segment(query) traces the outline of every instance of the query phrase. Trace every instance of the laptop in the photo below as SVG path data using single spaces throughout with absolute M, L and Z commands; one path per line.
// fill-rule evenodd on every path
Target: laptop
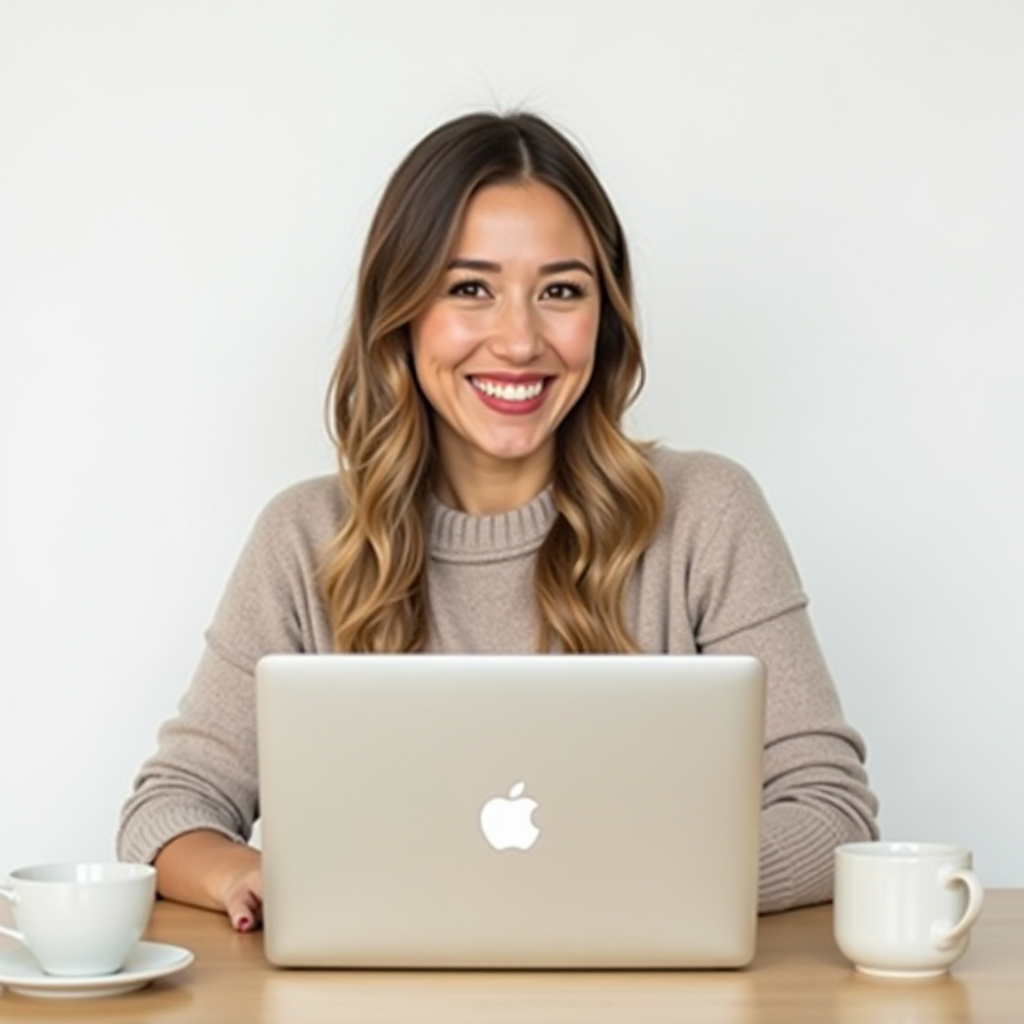
M 746 966 L 755 953 L 763 748 L 764 668 L 753 657 L 644 655 L 399 655 L 271 655 L 261 660 L 256 671 L 266 957 L 278 966 L 369 968 L 725 968 Z

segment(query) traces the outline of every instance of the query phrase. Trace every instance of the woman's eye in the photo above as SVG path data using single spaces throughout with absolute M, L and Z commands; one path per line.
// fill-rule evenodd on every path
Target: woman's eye
M 475 280 L 465 280 L 453 283 L 448 290 L 448 294 L 455 297 L 478 298 L 485 296 L 486 290 L 483 282 Z
M 544 291 L 544 297 L 560 300 L 578 299 L 584 296 L 584 290 L 580 285 L 570 282 L 554 282 L 546 287 Z

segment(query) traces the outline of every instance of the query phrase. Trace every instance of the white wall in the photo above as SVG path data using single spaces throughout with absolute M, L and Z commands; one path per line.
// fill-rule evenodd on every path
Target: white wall
M 0 871 L 34 859 L 110 856 L 119 802 L 188 680 L 221 587 L 259 506 L 283 484 L 333 466 L 321 423 L 322 398 L 369 213 L 392 165 L 427 128 L 475 107 L 526 103 L 581 138 L 614 197 L 633 239 L 651 375 L 635 426 L 679 446 L 719 449 L 746 463 L 761 480 L 790 538 L 812 597 L 812 609 L 851 718 L 867 736 L 887 834 L 968 842 L 989 884 L 1024 886 L 1024 697 L 1019 623 L 1024 613 L 1022 346 L 1024 342 L 1024 4 L 1010 0 L 575 2 L 471 5 L 458 2 L 0 1 Z

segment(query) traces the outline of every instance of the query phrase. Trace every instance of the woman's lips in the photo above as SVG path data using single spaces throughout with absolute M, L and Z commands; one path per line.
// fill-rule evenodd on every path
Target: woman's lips
M 548 384 L 555 378 L 532 376 L 528 378 L 520 377 L 513 378 L 482 376 L 469 376 L 468 381 L 483 404 L 490 408 L 503 413 L 524 414 L 536 410 L 543 402 L 547 392 Z

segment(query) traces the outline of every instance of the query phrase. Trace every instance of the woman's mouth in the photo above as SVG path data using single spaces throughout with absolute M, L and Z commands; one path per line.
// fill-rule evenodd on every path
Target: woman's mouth
M 501 381 L 484 378 L 470 377 L 469 381 L 476 390 L 486 396 L 506 402 L 526 402 L 534 400 L 540 396 L 547 382 L 547 378 L 543 378 L 526 381 Z
M 548 391 L 548 385 L 556 378 L 549 376 L 541 377 L 533 376 L 527 379 L 504 379 L 480 376 L 469 376 L 467 379 L 482 403 L 491 410 L 503 414 L 521 415 L 532 413 L 544 404 Z

